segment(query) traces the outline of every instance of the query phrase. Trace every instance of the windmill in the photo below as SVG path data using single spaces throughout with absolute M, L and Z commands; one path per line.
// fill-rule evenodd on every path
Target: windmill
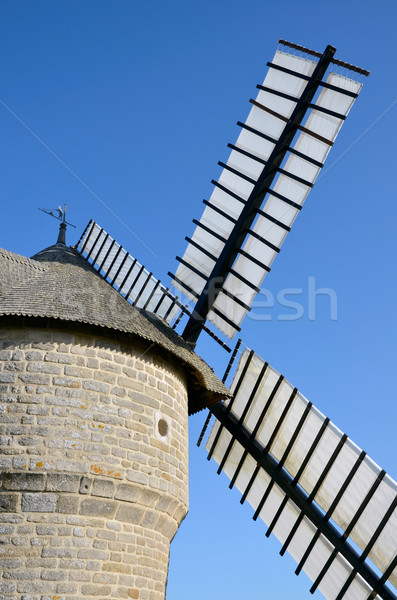
M 223 380 L 227 381 L 232 369 L 236 371 L 230 387 L 231 399 L 208 408 L 216 420 L 206 444 L 208 456 L 218 462 L 218 473 L 223 472 L 253 508 L 255 520 L 259 518 L 268 526 L 266 535 L 275 534 L 282 544 L 281 555 L 288 551 L 297 562 L 296 572 L 305 571 L 312 581 L 311 592 L 319 589 L 327 599 L 374 598 L 393 599 L 397 578 L 396 526 L 397 484 L 293 386 L 252 350 L 243 348 L 240 339 L 232 350 L 226 338 L 235 338 L 258 292 L 320 171 L 341 127 L 361 89 L 360 77 L 369 75 L 367 71 L 334 58 L 335 49 L 329 46 L 321 53 L 281 40 L 256 99 L 250 100 L 252 107 L 235 144 L 229 144 L 231 152 L 226 163 L 220 162 L 222 171 L 200 219 L 193 221 L 196 226 L 174 275 L 171 283 L 184 297 L 178 297 L 132 256 L 93 220 L 88 224 L 76 246 L 81 255 L 128 301 L 138 308 L 159 316 L 194 346 L 202 332 L 208 334 L 231 354 Z M 209 422 L 207 418 L 199 443 L 203 440 Z M 234 362 L 241 353 L 237 368 Z

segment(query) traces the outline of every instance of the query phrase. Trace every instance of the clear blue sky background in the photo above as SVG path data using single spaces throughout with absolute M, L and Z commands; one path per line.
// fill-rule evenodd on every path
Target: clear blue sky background
M 36 209 L 69 203 L 69 218 L 78 228 L 69 232 L 69 243 L 74 243 L 91 216 L 164 282 L 185 247 L 184 236 L 193 233 L 192 219 L 201 216 L 203 199 L 211 194 L 210 180 L 220 174 L 216 161 L 228 158 L 227 144 L 238 136 L 237 120 L 245 120 L 256 84 L 262 82 L 279 37 L 322 51 L 328 43 L 338 47 L 337 57 L 372 71 L 326 162 L 327 172 L 316 185 L 264 284 L 275 296 L 282 288 L 303 288 L 304 317 L 296 321 L 280 322 L 276 317 L 289 311 L 282 307 L 254 313 L 271 315 L 271 321 L 245 319 L 243 341 L 279 370 L 391 475 L 395 474 L 396 246 L 395 144 L 397 103 L 395 33 L 397 6 L 394 0 L 272 2 L 260 0 L 108 2 L 98 1 L 2 1 L 0 5 L 0 191 L 1 197 L 0 246 L 28 256 L 56 241 L 57 223 Z M 172 545 L 167 600 L 264 599 L 280 600 L 309 598 L 307 576 L 295 577 L 291 558 L 279 556 L 280 543 L 264 536 L 265 527 L 252 521 L 252 509 L 240 505 L 238 493 L 228 491 L 226 479 L 217 476 L 215 464 L 207 463 L 205 451 L 194 446 L 205 416 L 201 414 L 190 420 L 191 450 L 190 511 Z M 316 320 L 307 320 L 307 277 L 315 277 L 316 286 L 333 288 L 338 297 L 338 319 L 331 321 L 327 297 L 318 298 Z M 202 339 L 198 349 L 222 376 L 226 359 L 212 343 Z

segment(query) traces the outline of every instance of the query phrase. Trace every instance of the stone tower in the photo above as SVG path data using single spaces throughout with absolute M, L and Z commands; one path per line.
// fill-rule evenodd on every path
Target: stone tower
M 1 483 L 0 498 L 0 599 L 5 600 L 62 600 L 124 598 L 144 600 L 162 600 L 165 595 L 170 543 L 188 509 L 188 415 L 224 397 L 227 391 L 211 370 L 168 325 L 153 315 L 134 309 L 73 249 L 58 243 L 29 259 L 6 251 L 0 251 L 0 450 Z

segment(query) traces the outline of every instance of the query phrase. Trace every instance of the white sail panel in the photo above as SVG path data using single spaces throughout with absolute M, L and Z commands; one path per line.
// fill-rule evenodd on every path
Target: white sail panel
M 233 396 L 229 406 L 233 417 L 245 431 L 255 436 L 255 440 L 288 474 L 291 479 L 326 516 L 327 520 L 346 532 L 346 537 L 358 546 L 381 572 L 385 572 L 397 554 L 397 484 L 359 448 L 276 371 L 255 354 L 246 350 L 242 354 L 231 388 Z M 288 551 L 299 564 L 311 542 L 313 546 L 302 565 L 303 569 L 314 583 L 321 572 L 318 587 L 328 600 L 333 600 L 344 585 L 348 585 L 345 598 L 360 598 L 371 592 L 371 588 L 346 560 L 319 531 L 272 479 L 233 435 L 217 419 L 206 445 L 211 455 L 269 528 L 273 522 L 272 531 L 284 545 L 295 524 L 299 525 L 287 545 Z M 389 575 L 389 582 L 397 587 L 397 569 Z M 324 568 L 330 555 L 332 559 L 323 573 Z
M 171 324 L 181 310 L 181 304 L 174 296 L 135 259 L 124 249 L 101 227 L 94 222 L 87 229 L 79 243 L 77 248 L 100 273 L 119 293 L 137 307 L 153 312 L 164 319 Z
M 274 69 L 269 69 L 267 74 L 263 83 L 263 87 L 267 87 L 285 94 L 296 98 L 300 97 L 306 86 L 306 80 Z M 278 50 L 275 54 L 272 63 L 300 74 L 310 77 L 315 69 L 317 62 L 313 60 Z M 279 100 L 272 100 L 276 103 L 270 107 L 277 111 L 281 106 L 286 112 L 282 114 L 288 118 L 292 113 L 294 107 L 289 104 L 279 105 Z M 262 96 L 258 96 L 258 101 L 261 102 Z M 262 94 L 267 92 L 259 92 Z M 290 102 L 288 99 L 286 102 Z
M 224 169 L 221 174 L 218 180 L 220 184 L 226 186 L 227 188 L 235 193 L 244 200 L 248 198 L 253 188 L 253 184 L 234 173 L 225 169 Z M 234 203 L 235 208 L 234 212 L 234 216 L 236 219 L 241 211 L 242 202 L 235 201 L 237 204 Z M 214 198 L 211 198 L 212 201 L 211 204 L 214 203 Z

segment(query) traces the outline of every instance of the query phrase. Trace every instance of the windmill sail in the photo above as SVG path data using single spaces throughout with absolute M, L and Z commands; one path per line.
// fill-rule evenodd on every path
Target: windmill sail
M 228 144 L 232 150 L 226 163 L 219 163 L 223 168 L 209 201 L 203 201 L 206 206 L 191 238 L 186 238 L 189 243 L 185 253 L 173 278 L 173 285 L 196 302 L 196 308 L 182 336 L 192 341 L 197 339 L 202 324 L 207 318 L 231 339 L 240 329 L 240 325 L 261 285 L 319 173 L 340 129 L 362 86 L 357 80 L 331 72 L 326 76 L 327 68 L 333 61 L 334 48 L 328 46 L 324 54 L 312 52 L 309 59 L 278 50 L 269 66 L 269 70 L 256 98 L 245 123 L 237 123 L 242 129 L 235 145 Z M 350 65 L 344 65 L 349 69 L 367 73 Z M 284 42 L 286 49 L 297 47 Z
M 228 404 L 219 404 L 211 409 L 217 418 L 206 446 L 210 455 L 219 465 L 218 473 L 223 471 L 230 480 L 230 487 L 236 486 L 242 493 L 241 503 L 246 499 L 254 509 L 254 519 L 260 518 L 268 526 L 267 535 L 273 532 L 282 544 L 281 555 L 287 550 L 298 563 L 297 574 L 303 569 L 313 583 L 311 592 L 318 588 L 328 600 L 364 600 L 377 597 L 390 600 L 396 597 L 385 582 L 397 587 L 397 484 L 359 448 L 279 374 L 252 351 L 245 350 L 242 356 L 231 387 L 233 396 Z M 352 545 L 361 550 L 358 554 Z
M 183 312 L 188 312 L 181 302 L 164 286 L 119 244 L 101 227 L 95 221 L 90 221 L 79 241 L 76 248 L 98 271 L 110 284 L 116 288 L 123 297 L 137 307 L 154 313 L 165 320 L 170 324 Z

